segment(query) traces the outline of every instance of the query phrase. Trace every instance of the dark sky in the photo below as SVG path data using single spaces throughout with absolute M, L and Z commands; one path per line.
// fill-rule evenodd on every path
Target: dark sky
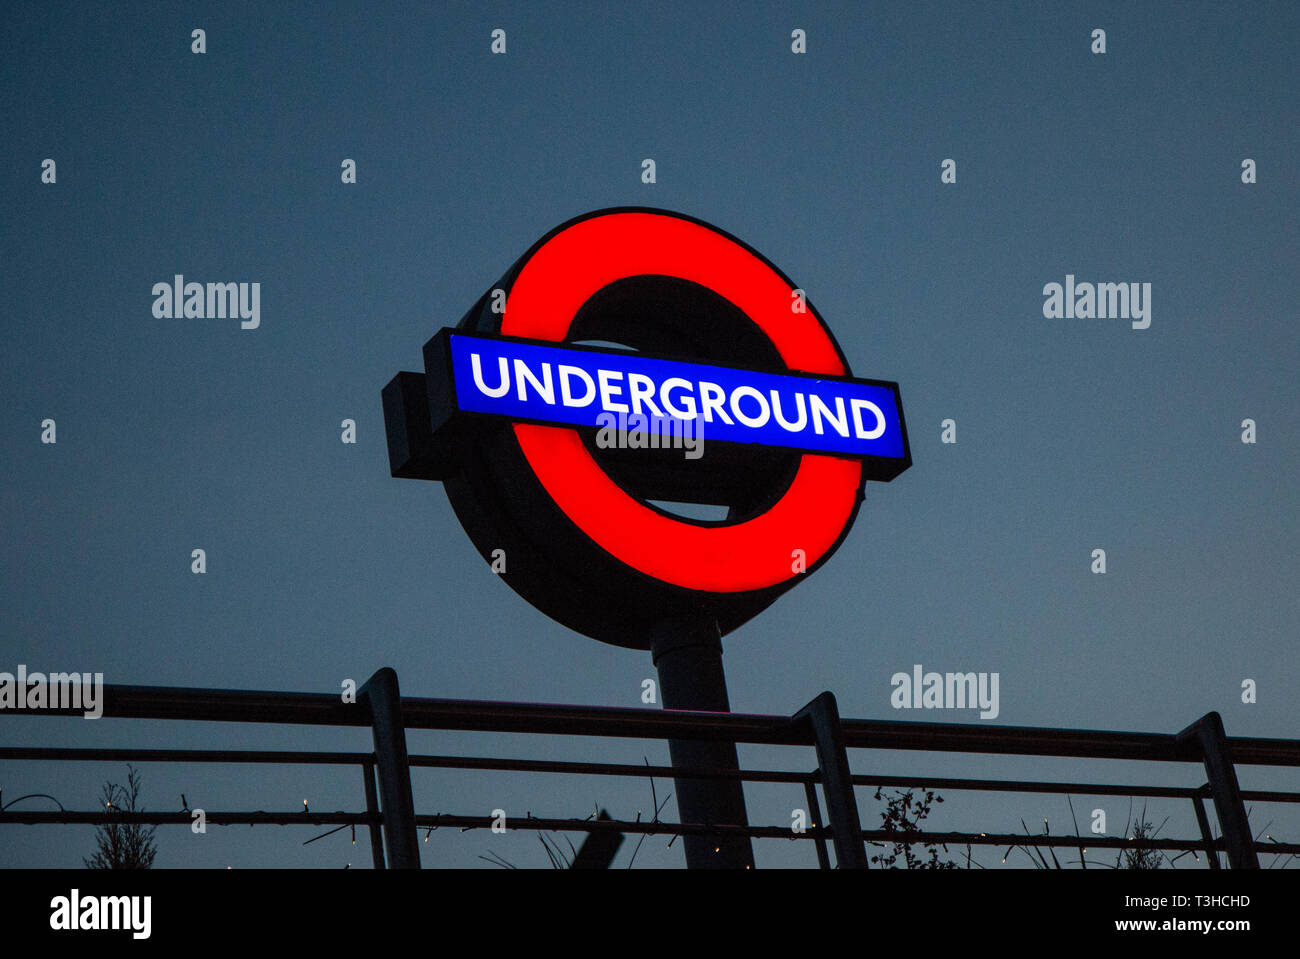
M 421 344 L 458 318 L 536 239 L 566 219 L 600 207 L 647 204 L 700 217 L 752 244 L 810 294 L 858 375 L 900 382 L 915 466 L 889 485 L 870 485 L 856 525 L 829 565 L 724 642 L 733 710 L 787 714 L 831 688 L 845 717 L 981 722 L 973 712 L 892 710 L 890 676 L 913 667 L 1000 673 L 1000 723 L 1174 732 L 1216 709 L 1231 735 L 1296 737 L 1298 582 L 1297 235 L 1300 8 L 1292 3 L 893 3 L 863 4 L 6 4 L 0 39 L 5 320 L 0 365 L 0 669 L 103 671 L 106 682 L 329 692 L 391 664 L 408 695 L 637 706 L 649 655 L 596 643 L 552 623 L 497 580 L 473 549 L 438 486 L 389 477 L 379 390 L 398 369 L 419 369 Z M 359 774 L 345 770 L 144 766 L 146 808 L 271 809 L 362 809 Z M 618 817 L 650 816 L 650 791 L 640 782 L 417 771 L 418 811 L 583 817 L 599 802 Z M 6 717 L 3 744 L 369 749 L 367 731 Z M 305 847 L 311 827 L 160 828 L 158 866 L 366 866 L 370 853 L 340 834 Z M 1200 785 L 1198 768 L 860 751 L 854 771 Z M 664 744 L 415 732 L 411 751 L 667 763 Z M 150 288 L 179 272 L 196 281 L 259 281 L 262 325 L 244 332 L 235 319 L 155 319 Z M 956 830 L 1071 829 L 1064 798 L 947 793 L 931 824 Z M 1042 288 L 1066 278 L 1152 284 L 1150 329 L 1114 319 L 1044 319 Z M 123 765 L 0 763 L 4 800 L 39 791 L 84 810 Z M 79 866 L 94 844 L 91 827 L 7 827 L 0 839 L 0 865 Z M 533 835 L 437 832 L 423 848 L 425 865 L 481 866 L 490 851 L 523 866 L 548 865 Z M 750 821 L 788 826 L 797 787 L 750 787 Z M 815 864 L 810 844 L 765 840 L 755 847 L 759 866 Z M 747 766 L 813 768 L 811 749 L 741 748 Z M 656 836 L 643 845 L 636 866 L 681 866 L 681 845 Z M 1283 807 L 1259 807 L 1253 824 L 1300 840 L 1300 817 Z M 1189 807 L 1151 803 L 1167 837 L 1196 833 Z M 1129 801 L 1075 799 L 1082 829 L 1097 805 L 1120 834 Z M 1286 770 L 1241 769 L 1244 788 L 1296 788 Z M 861 789 L 863 824 L 876 826 L 878 805 Z M 340 443 L 340 420 L 356 419 L 358 444 Z M 193 548 L 207 550 L 207 574 L 190 574 Z M 496 27 L 507 30 L 507 55 L 488 52 Z M 44 418 L 57 420 L 57 445 L 39 442 Z M 340 183 L 342 159 L 356 159 L 358 183 Z M 1241 703 L 1242 679 L 1258 681 L 1258 703 Z M 790 52 L 792 29 L 807 30 L 807 54 Z M 207 54 L 190 53 L 193 28 L 206 29 Z M 940 443 L 940 421 L 952 417 L 959 442 Z M 957 183 L 939 182 L 943 159 L 957 160 Z M 1241 183 L 1242 159 L 1257 161 L 1258 183 Z M 57 160 L 57 183 L 39 182 L 45 157 Z M 1239 439 L 1246 417 L 1259 424 L 1255 446 Z M 1107 53 L 1089 52 L 1096 27 L 1106 29 Z M 1107 550 L 1106 575 L 1089 571 L 1097 547 Z M 657 183 L 640 182 L 645 157 L 656 159 Z

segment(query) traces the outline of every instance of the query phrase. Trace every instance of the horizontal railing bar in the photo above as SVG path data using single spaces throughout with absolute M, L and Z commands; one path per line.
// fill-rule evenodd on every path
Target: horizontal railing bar
M 925 790 L 989 791 L 1020 792 L 1050 794 L 1071 794 L 1113 796 L 1136 796 L 1185 799 L 1196 798 L 1200 789 L 1191 787 L 1169 787 L 1133 785 L 1000 780 L 970 780 L 966 779 L 853 775 L 851 779 L 854 785 L 875 786 L 905 786 Z M 1296 800 L 1300 802 L 1300 793 L 1296 793 Z
M 1090 836 L 1085 838 L 1066 836 L 946 832 L 915 832 L 906 834 L 880 829 L 860 830 L 863 841 L 888 844 L 935 845 L 1050 846 L 1072 848 L 1133 848 L 1201 851 L 1208 846 L 1203 837 L 1189 840 Z M 547 831 L 615 832 L 678 835 L 694 834 L 717 835 L 746 835 L 757 838 L 805 839 L 831 836 L 831 828 L 809 826 L 798 834 L 788 826 L 747 826 L 604 820 L 547 819 L 534 817 L 514 817 L 507 821 L 508 828 Z M 490 828 L 496 820 L 487 816 L 459 816 L 447 814 L 417 814 L 417 828 L 452 828 L 469 829 Z M 1259 851 L 1277 853 L 1300 853 L 1300 843 L 1255 843 Z M 1222 851 L 1226 848 L 1220 836 L 1208 844 L 1212 848 Z
M 0 747 L 0 760 L 83 761 L 170 762 L 232 763 L 336 764 L 340 765 L 374 763 L 374 753 L 256 750 L 220 750 L 177 748 L 166 749 L 150 748 Z
M 991 753 L 1085 758 L 1132 759 L 1179 762 L 1200 761 L 1200 756 L 1178 745 L 1176 734 L 1166 734 L 1029 727 L 989 726 L 844 719 L 842 723 L 846 745 L 852 748 L 870 748 Z M 1300 741 L 1228 737 L 1228 742 L 1234 764 L 1283 765 L 1300 765 Z
M 865 842 L 915 845 L 1045 846 L 1071 848 L 1137 848 L 1163 850 L 1203 850 L 1206 846 L 1204 839 L 1163 839 L 1089 836 L 1085 838 L 1067 836 L 946 832 L 919 832 L 904 834 L 878 829 L 860 831 Z M 811 839 L 829 837 L 829 828 L 810 826 L 798 834 L 787 826 L 741 826 L 640 821 L 552 819 L 532 817 L 508 819 L 508 830 L 642 833 L 650 835 L 724 835 L 741 834 L 756 838 Z M 108 813 L 97 811 L 31 812 L 7 811 L 0 816 L 0 821 L 31 825 L 48 824 L 144 824 L 151 825 L 192 824 L 191 813 Z M 304 814 L 300 812 L 212 812 L 204 813 L 208 825 L 362 825 L 371 821 L 367 813 Z M 448 814 L 416 815 L 417 828 L 435 831 L 439 828 L 490 829 L 496 820 L 489 816 L 461 816 Z M 1258 852 L 1280 854 L 1300 854 L 1300 843 L 1253 843 Z M 1208 845 L 1223 851 L 1224 841 L 1220 837 Z
M 1200 837 L 1188 840 L 1111 837 L 1091 837 L 1083 839 L 1067 836 L 947 832 L 903 834 L 880 829 L 860 830 L 863 841 L 917 845 L 989 845 L 996 846 L 1045 845 L 1075 848 L 1124 848 L 1133 847 L 1177 850 L 1205 848 L 1206 842 Z M 750 826 L 639 821 L 551 819 L 535 817 L 515 817 L 507 820 L 507 829 L 545 831 L 615 832 L 674 835 L 702 834 L 707 835 L 746 835 L 756 838 L 806 839 L 831 836 L 831 828 L 810 826 L 798 834 L 789 826 Z M 490 828 L 495 820 L 488 816 L 459 816 L 450 814 L 416 815 L 417 828 L 458 828 L 462 830 Z M 1300 844 L 1268 844 L 1260 847 L 1277 852 L 1300 851 Z M 1223 839 L 1218 837 L 1211 845 L 1223 850 Z
M 770 770 L 716 770 L 703 767 L 676 767 L 535 760 L 518 760 L 452 756 L 412 756 L 408 757 L 411 765 L 424 767 L 574 774 L 596 774 L 637 777 L 673 777 L 739 779 L 743 781 L 798 783 L 821 781 L 818 772 L 805 773 Z M 1194 798 L 1201 793 L 1200 787 L 1178 787 L 1006 780 L 978 780 L 951 778 L 901 777 L 869 775 L 852 775 L 853 785 L 906 786 L 964 791 L 994 791 L 1115 796 L 1137 796 L 1186 799 Z M 1243 799 L 1265 802 L 1300 802 L 1300 793 L 1251 791 L 1242 790 Z
M 583 775 L 604 775 L 643 778 L 693 778 L 798 784 L 821 781 L 816 771 L 810 773 L 772 770 L 731 770 L 661 766 L 434 755 L 413 755 L 408 758 L 413 767 L 467 769 Z M 0 760 L 242 763 L 325 764 L 348 765 L 374 762 L 373 753 L 252 750 L 19 747 L 0 747 Z M 1168 798 L 1192 799 L 1201 794 L 1201 788 L 1033 781 L 852 775 L 854 786 L 897 786 L 964 791 L 989 791 Z M 1243 800 L 1260 802 L 1300 803 L 1300 792 L 1242 790 Z
M 361 764 L 375 762 L 374 753 L 316 752 L 264 750 L 217 750 L 195 749 L 18 747 L 0 747 L 0 760 L 55 761 L 195 762 L 208 763 Z M 678 776 L 712 779 L 743 779 L 752 781 L 801 783 L 817 780 L 816 773 L 769 770 L 742 770 L 739 775 L 733 770 L 696 767 L 685 769 L 675 767 L 562 761 L 493 759 L 485 757 L 427 756 L 408 756 L 409 766 L 575 774 L 670 778 Z
M 786 716 L 403 697 L 402 708 L 406 729 L 446 729 L 654 739 L 685 738 L 720 739 L 746 743 L 812 745 L 810 730 Z M 1173 734 L 847 719 L 842 721 L 845 745 L 850 748 L 897 749 L 1184 762 L 1201 761 L 1195 750 L 1179 746 Z M 261 722 L 365 727 L 371 720 L 365 707 L 328 694 L 113 685 L 103 686 L 103 715 L 121 718 L 183 719 L 195 721 Z M 1300 766 L 1300 741 L 1233 737 L 1227 740 L 1234 764 Z M 13 714 L 82 715 L 80 710 L 6 709 Z
M 853 785 L 867 785 L 906 786 L 922 789 L 942 789 L 962 791 L 993 791 L 1053 794 L 1071 794 L 1113 796 L 1135 796 L 1188 799 L 1203 795 L 1200 787 L 1177 787 L 1006 780 L 972 780 L 966 779 L 853 775 Z M 1242 799 L 1264 802 L 1300 802 L 1300 792 L 1241 790 Z
M 497 702 L 403 698 L 403 713 L 407 728 L 453 729 L 645 738 L 702 738 L 761 744 L 812 745 L 811 732 L 787 716 Z M 901 749 L 1184 762 L 1200 762 L 1199 754 L 1177 744 L 1176 735 L 1046 728 L 846 719 L 842 723 L 846 747 L 853 748 Z M 1300 741 L 1228 738 L 1234 761 L 1239 764 L 1300 765 Z
M 311 693 L 104 684 L 100 701 L 103 717 L 348 726 L 369 726 L 369 711 L 355 703 L 344 703 L 340 695 Z M 82 717 L 84 709 L 26 708 L 5 709 L 13 714 Z
M 6 809 L 0 816 L 0 826 L 7 823 L 29 825 L 58 824 L 121 825 L 139 824 L 152 825 L 192 825 L 195 821 L 195 810 L 170 813 L 82 811 L 39 811 Z M 203 818 L 207 825 L 363 825 L 372 822 L 369 813 L 352 813 L 254 812 L 225 812 L 203 810 Z
M 1300 794 L 1280 791 L 1262 791 L 1240 790 L 1241 799 L 1259 802 L 1272 802 L 1283 803 L 1300 802 Z
M 697 766 L 682 767 L 543 760 L 525 760 L 433 755 L 409 755 L 408 760 L 411 767 L 469 769 L 497 771 L 530 772 L 648 778 L 690 778 L 802 784 L 811 781 L 818 781 L 817 772 L 797 772 L 773 770 L 732 770 Z

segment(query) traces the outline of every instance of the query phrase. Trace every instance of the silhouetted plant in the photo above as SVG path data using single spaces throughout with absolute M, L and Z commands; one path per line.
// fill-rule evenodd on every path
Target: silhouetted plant
M 111 823 L 96 828 L 97 850 L 90 859 L 82 859 L 85 866 L 91 869 L 150 869 L 156 856 L 154 837 L 156 827 L 135 823 L 119 824 Z M 134 767 L 128 765 L 128 777 L 126 787 L 109 781 L 104 784 L 101 797 L 109 813 L 144 811 L 138 805 L 141 781 Z
M 1162 851 L 1139 845 L 1122 850 L 1117 860 L 1117 868 L 1140 870 L 1150 870 L 1162 868 L 1165 864 L 1167 857 Z M 1154 838 L 1164 824 L 1158 827 L 1145 819 L 1146 809 L 1144 804 L 1141 820 L 1133 823 L 1130 839 L 1140 841 Z
M 912 789 L 892 791 L 892 795 L 883 795 L 883 788 L 877 788 L 874 799 L 886 801 L 886 807 L 881 813 L 883 830 L 898 837 L 891 840 L 892 849 L 885 853 L 871 857 L 870 861 L 886 868 L 895 868 L 901 856 L 904 869 L 957 869 L 957 863 L 939 857 L 939 846 L 917 842 L 916 838 L 921 832 L 921 825 L 928 816 L 934 803 L 942 803 L 943 799 L 932 791 L 923 791 L 918 798 Z M 919 846 L 926 851 L 922 855 L 914 851 L 914 846 Z M 943 851 L 948 852 L 946 844 L 941 844 Z M 876 842 L 871 845 L 882 846 L 886 844 Z

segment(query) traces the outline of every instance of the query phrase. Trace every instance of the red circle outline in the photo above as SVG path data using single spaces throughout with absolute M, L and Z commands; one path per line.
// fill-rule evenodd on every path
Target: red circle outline
M 804 568 L 810 568 L 835 546 L 854 516 L 862 480 L 862 464 L 857 460 L 803 453 L 795 478 L 782 498 L 764 513 L 733 525 L 700 526 L 653 511 L 620 488 L 597 464 L 572 428 L 516 423 L 512 425 L 523 455 L 549 496 L 579 529 L 613 557 L 650 577 L 685 588 L 711 592 L 738 592 L 773 587 L 797 575 L 794 550 L 803 550 Z M 698 283 L 731 301 L 765 333 L 789 369 L 832 376 L 847 375 L 839 351 L 813 312 L 795 313 L 790 309 L 792 287 L 771 265 L 735 240 L 701 223 L 666 213 L 616 212 L 580 220 L 548 238 L 526 262 L 509 290 L 501 334 L 562 342 L 578 309 L 595 293 L 616 280 L 639 275 L 673 276 Z

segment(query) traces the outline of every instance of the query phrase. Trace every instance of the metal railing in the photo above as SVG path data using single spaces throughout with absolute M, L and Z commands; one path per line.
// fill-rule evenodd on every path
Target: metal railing
M 510 828 L 593 833 L 740 836 L 814 841 L 820 867 L 829 869 L 828 839 L 840 868 L 867 868 L 865 842 L 1203 851 L 1211 869 L 1221 868 L 1218 852 L 1225 852 L 1230 868 L 1259 868 L 1258 852 L 1300 854 L 1300 843 L 1257 843 L 1251 833 L 1244 802 L 1300 803 L 1300 792 L 1240 790 L 1236 764 L 1300 767 L 1300 740 L 1227 737 L 1219 714 L 1211 712 L 1176 734 L 841 719 L 833 695 L 826 691 L 792 716 L 742 714 L 401 697 L 396 672 L 386 667 L 376 672 L 348 703 L 340 695 L 116 685 L 103 686 L 103 717 L 371 727 L 374 752 L 178 749 L 0 747 L 0 760 L 354 765 L 362 770 L 366 810 L 358 813 L 250 812 L 204 811 L 212 825 L 300 824 L 368 826 L 375 868 L 420 868 L 418 829 L 491 827 L 492 817 L 415 813 L 410 775 L 412 767 L 638 777 L 664 777 L 802 784 L 809 804 L 810 828 L 796 833 L 791 827 L 598 819 L 513 819 Z M 854 787 L 919 785 L 931 789 L 1157 797 L 1191 800 L 1201 835 L 1195 839 L 907 831 L 860 828 Z M 612 738 L 728 740 L 739 743 L 814 747 L 818 766 L 811 771 L 690 769 L 644 765 L 407 754 L 407 729 L 575 735 Z M 1208 781 L 1198 788 L 1091 783 L 860 775 L 851 773 L 846 750 L 853 748 L 887 749 L 1192 763 L 1202 763 Z M 191 824 L 191 813 L 17 810 L 0 810 L 0 824 Z M 80 709 L 6 709 L 7 714 L 79 715 Z M 1212 799 L 1221 835 L 1212 836 L 1204 799 Z M 816 787 L 821 784 L 827 815 L 823 823 Z

